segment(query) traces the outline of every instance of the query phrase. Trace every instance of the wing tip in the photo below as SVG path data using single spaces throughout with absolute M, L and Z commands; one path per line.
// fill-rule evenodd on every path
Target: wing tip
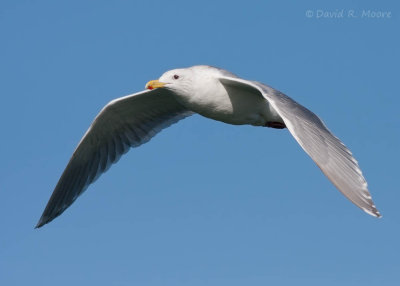
M 43 216 L 42 214 L 42 216 L 39 220 L 35 227 L 34 228 L 34 229 L 38 229 L 52 221 L 55 217 Z
M 374 207 L 376 206 L 372 206 L 372 208 L 370 209 L 363 208 L 364 211 L 370 215 L 375 217 L 377 218 L 381 218 L 383 217 L 379 211 Z
M 38 222 L 34 228 L 37 229 L 41 228 L 43 225 L 47 224 L 47 220 L 46 222 L 42 217 Z

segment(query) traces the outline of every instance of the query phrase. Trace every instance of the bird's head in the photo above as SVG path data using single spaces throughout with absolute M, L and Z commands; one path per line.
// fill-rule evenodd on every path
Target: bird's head
M 176 94 L 183 96 L 193 96 L 199 90 L 206 90 L 208 86 L 215 84 L 217 81 L 217 75 L 220 75 L 221 73 L 219 69 L 209 66 L 191 66 L 193 67 L 186 68 L 176 69 L 165 72 L 158 80 L 153 80 L 148 82 L 145 87 L 147 89 L 165 88 L 170 90 Z
M 147 83 L 145 87 L 147 89 L 166 88 L 176 93 L 181 93 L 185 91 L 190 92 L 194 80 L 193 73 L 191 69 L 185 68 L 187 69 L 176 69 L 165 72 L 158 80 L 152 80 Z

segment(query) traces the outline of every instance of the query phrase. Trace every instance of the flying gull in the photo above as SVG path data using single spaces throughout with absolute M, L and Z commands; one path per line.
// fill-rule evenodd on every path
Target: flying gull
M 144 91 L 113 100 L 106 105 L 97 116 L 79 143 L 56 186 L 44 211 L 36 227 L 38 228 L 48 223 L 65 211 L 86 189 L 92 183 L 125 153 L 132 147 L 136 147 L 147 142 L 161 130 L 191 115 L 196 113 L 208 118 L 235 125 L 246 124 L 281 129 L 287 128 L 295 139 L 329 179 L 350 201 L 369 214 L 376 217 L 381 216 L 374 204 L 367 188 L 367 183 L 355 159 L 349 150 L 338 138 L 333 135 L 317 115 L 279 91 L 259 82 L 242 79 L 225 70 L 209 66 L 194 66 L 189 68 L 175 69 L 164 73 L 159 79 L 148 82 Z

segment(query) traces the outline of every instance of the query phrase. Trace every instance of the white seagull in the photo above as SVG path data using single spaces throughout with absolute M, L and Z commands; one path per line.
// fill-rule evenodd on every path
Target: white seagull
M 287 128 L 300 145 L 329 179 L 350 201 L 369 214 L 376 217 L 381 216 L 374 204 L 359 166 L 352 154 L 340 140 L 332 134 L 318 116 L 279 91 L 259 82 L 242 79 L 225 70 L 209 66 L 195 66 L 187 68 L 177 69 L 165 72 L 158 80 L 152 80 L 146 84 L 146 90 L 110 101 L 99 113 L 79 143 L 56 186 L 50 199 L 36 227 L 38 228 L 48 223 L 58 216 L 74 202 L 85 190 L 92 183 L 125 153 L 132 147 L 136 147 L 147 142 L 161 130 L 182 119 L 196 113 L 208 118 L 235 125 L 246 124 L 280 129 Z

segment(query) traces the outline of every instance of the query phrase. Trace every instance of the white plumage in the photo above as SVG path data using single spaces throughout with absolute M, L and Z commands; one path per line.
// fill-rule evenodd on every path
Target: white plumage
M 54 219 L 73 203 L 76 198 L 99 176 L 132 147 L 136 147 L 148 141 L 162 129 L 194 113 L 216 120 L 235 125 L 246 124 L 279 128 L 287 128 L 307 154 L 311 157 L 322 171 L 341 192 L 356 205 L 373 216 L 380 217 L 367 188 L 367 184 L 355 159 L 343 143 L 329 131 L 322 121 L 313 113 L 287 96 L 276 90 L 259 82 L 244 80 L 227 71 L 209 66 L 194 66 L 189 68 L 172 70 L 165 73 L 158 80 L 149 82 L 146 87 L 150 89 L 114 100 L 107 104 L 97 116 L 79 143 L 60 179 L 36 227 L 40 227 Z

